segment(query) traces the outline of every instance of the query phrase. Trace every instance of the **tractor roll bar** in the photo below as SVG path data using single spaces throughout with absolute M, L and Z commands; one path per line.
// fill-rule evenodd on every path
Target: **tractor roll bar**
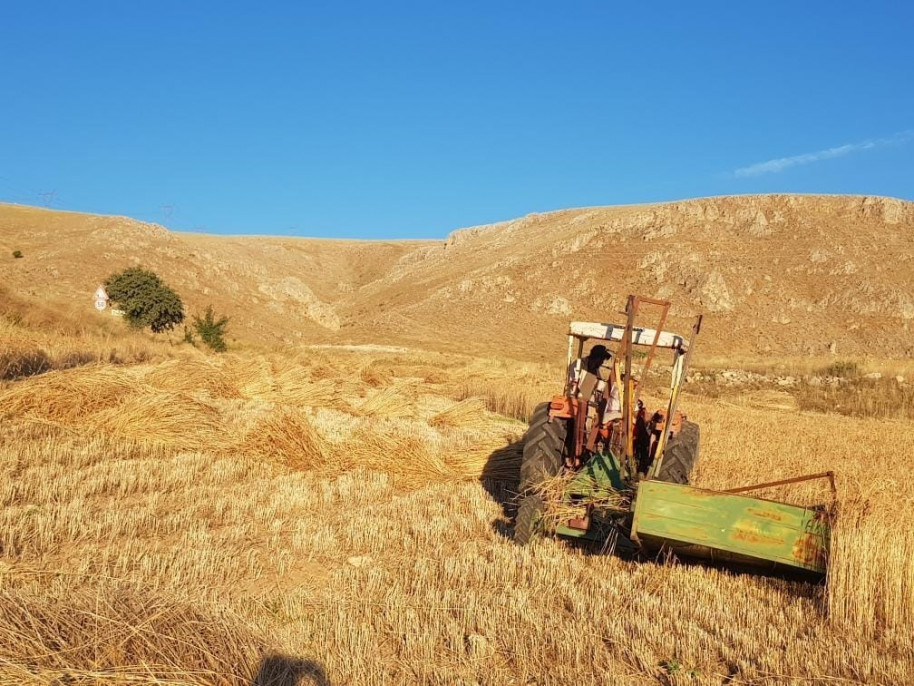
M 684 352 L 688 349 L 688 341 L 678 334 L 642 327 L 632 327 L 631 344 L 650 347 L 655 345 L 656 337 L 656 347 Z M 598 339 L 615 342 L 620 342 L 624 339 L 625 325 L 597 323 L 591 322 L 572 322 L 569 329 L 569 336 L 581 339 L 587 338 Z

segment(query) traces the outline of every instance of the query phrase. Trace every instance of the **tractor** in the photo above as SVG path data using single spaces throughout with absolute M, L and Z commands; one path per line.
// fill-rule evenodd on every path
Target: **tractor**
M 524 438 L 515 539 L 521 545 L 544 533 L 598 543 L 608 550 L 645 554 L 672 553 L 679 556 L 721 561 L 755 570 L 820 577 L 826 570 L 833 505 L 800 506 L 748 496 L 749 492 L 812 479 L 828 479 L 834 501 L 834 476 L 831 471 L 716 492 L 689 485 L 699 454 L 700 429 L 678 406 L 703 319 L 697 315 L 689 339 L 664 330 L 671 302 L 632 295 L 627 300 L 624 325 L 573 321 L 568 332 L 568 368 L 563 393 L 536 407 Z M 660 352 L 672 354 L 666 399 L 652 412 L 647 409 L 642 388 L 650 379 L 664 378 L 650 368 Z M 637 325 L 650 307 L 660 317 L 657 329 Z

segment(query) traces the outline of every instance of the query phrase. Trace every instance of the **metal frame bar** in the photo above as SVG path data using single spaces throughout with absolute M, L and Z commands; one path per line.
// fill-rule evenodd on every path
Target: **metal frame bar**
M 637 406 L 638 401 L 648 376 L 648 373 L 655 355 L 659 338 L 665 324 L 671 304 L 671 302 L 642 298 L 638 295 L 638 300 L 661 307 L 662 309 L 659 325 L 657 329 L 646 360 L 641 370 L 639 378 L 641 382 L 637 388 L 633 388 L 633 405 Z
M 649 473 L 649 478 L 654 478 L 659 472 L 673 420 L 678 404 L 682 386 L 687 373 L 691 357 L 695 347 L 697 337 L 700 332 L 703 316 L 699 314 L 694 325 L 688 347 L 683 359 L 678 378 L 674 380 L 674 385 L 670 397 L 664 429 L 658 441 L 653 464 Z
M 659 324 L 655 332 L 654 340 L 651 345 L 649 353 L 642 372 L 642 376 L 646 378 L 648 372 L 656 352 L 659 339 L 667 318 L 671 303 L 664 301 L 648 301 L 644 301 L 662 307 L 662 312 Z
M 574 361 L 582 357 L 585 340 L 573 334 L 569 334 L 568 347 L 568 357 L 565 370 L 564 385 L 566 398 L 570 393 L 570 383 L 568 379 L 568 373 L 570 368 Z M 577 350 L 575 355 L 575 342 L 577 342 Z
M 630 294 L 626 306 L 627 321 L 620 353 L 624 353 L 624 375 L 622 379 L 622 388 L 620 389 L 622 404 L 623 460 L 630 475 L 634 475 L 633 466 L 633 441 L 632 420 L 633 400 L 631 390 L 632 352 L 633 348 L 631 338 L 639 303 L 638 297 Z
M 820 473 L 812 474 L 749 486 L 745 486 L 721 491 L 723 493 L 733 494 L 746 492 L 807 481 L 819 479 L 828 479 L 833 496 L 837 493 L 833 470 Z
M 653 329 L 636 326 L 633 331 L 633 345 L 641 347 L 650 347 L 655 344 L 659 349 L 682 350 L 687 346 L 687 340 L 673 332 Z M 624 330 L 624 324 L 588 323 L 584 325 L 596 327 L 589 333 L 579 333 L 569 330 L 568 335 L 580 340 L 591 340 L 616 344 L 623 342 Z M 653 334 L 649 340 L 645 340 L 648 332 Z

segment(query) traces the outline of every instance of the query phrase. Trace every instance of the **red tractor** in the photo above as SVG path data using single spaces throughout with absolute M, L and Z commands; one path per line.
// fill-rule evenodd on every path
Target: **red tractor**
M 537 407 L 525 436 L 520 477 L 521 494 L 514 539 L 524 545 L 540 532 L 600 542 L 606 549 L 622 547 L 647 553 L 665 551 L 766 570 L 787 571 L 820 577 L 826 570 L 833 506 L 790 504 L 750 497 L 746 492 L 813 479 L 827 479 L 835 494 L 833 474 L 829 472 L 718 491 L 697 488 L 688 484 L 699 454 L 699 427 L 678 410 L 680 395 L 703 318 L 696 317 L 690 340 L 664 330 L 670 302 L 629 295 L 624 325 L 573 322 L 569 332 L 568 372 L 563 393 Z M 652 412 L 646 408 L 640 393 L 649 378 L 667 383 L 660 374 L 648 375 L 658 350 L 672 352 L 668 397 Z M 657 329 L 638 326 L 635 320 L 646 306 L 660 309 Z
M 630 489 L 640 477 L 687 485 L 699 454 L 699 427 L 686 419 L 677 407 L 694 340 L 700 330 L 701 316 L 694 323 L 691 341 L 662 329 L 670 307 L 670 302 L 629 295 L 624 325 L 583 322 L 572 322 L 569 331 L 568 366 L 564 392 L 536 409 L 525 437 L 521 473 L 521 500 L 515 531 L 516 541 L 527 543 L 539 526 L 545 507 L 539 486 L 562 472 L 580 472 L 585 466 L 594 468 L 617 489 Z M 672 351 L 669 397 L 665 405 L 649 412 L 640 394 L 658 350 Z M 659 309 L 659 327 L 654 329 L 637 326 L 636 320 L 646 304 Z M 587 518 L 569 522 L 572 529 L 576 523 L 586 533 Z M 586 358 L 583 353 L 588 343 L 592 346 Z

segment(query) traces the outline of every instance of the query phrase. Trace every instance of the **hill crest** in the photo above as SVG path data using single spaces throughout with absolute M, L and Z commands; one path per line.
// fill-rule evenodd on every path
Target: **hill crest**
M 193 312 L 211 304 L 231 317 L 234 336 L 263 343 L 384 343 L 535 359 L 550 358 L 560 352 L 567 320 L 613 318 L 629 291 L 673 300 L 672 325 L 684 327 L 693 312 L 704 310 L 709 318 L 702 345 L 712 352 L 816 354 L 835 348 L 842 354 L 900 356 L 914 353 L 907 331 L 914 312 L 910 278 L 914 271 L 914 202 L 870 196 L 754 195 L 695 199 L 666 203 L 561 210 L 453 231 L 444 241 L 345 241 L 318 239 L 185 234 L 122 217 L 103 217 L 0 204 L 0 276 L 4 287 L 41 301 L 89 309 L 91 292 L 109 273 L 137 263 L 156 270 L 184 296 Z M 5 257 L 18 248 L 26 258 Z

